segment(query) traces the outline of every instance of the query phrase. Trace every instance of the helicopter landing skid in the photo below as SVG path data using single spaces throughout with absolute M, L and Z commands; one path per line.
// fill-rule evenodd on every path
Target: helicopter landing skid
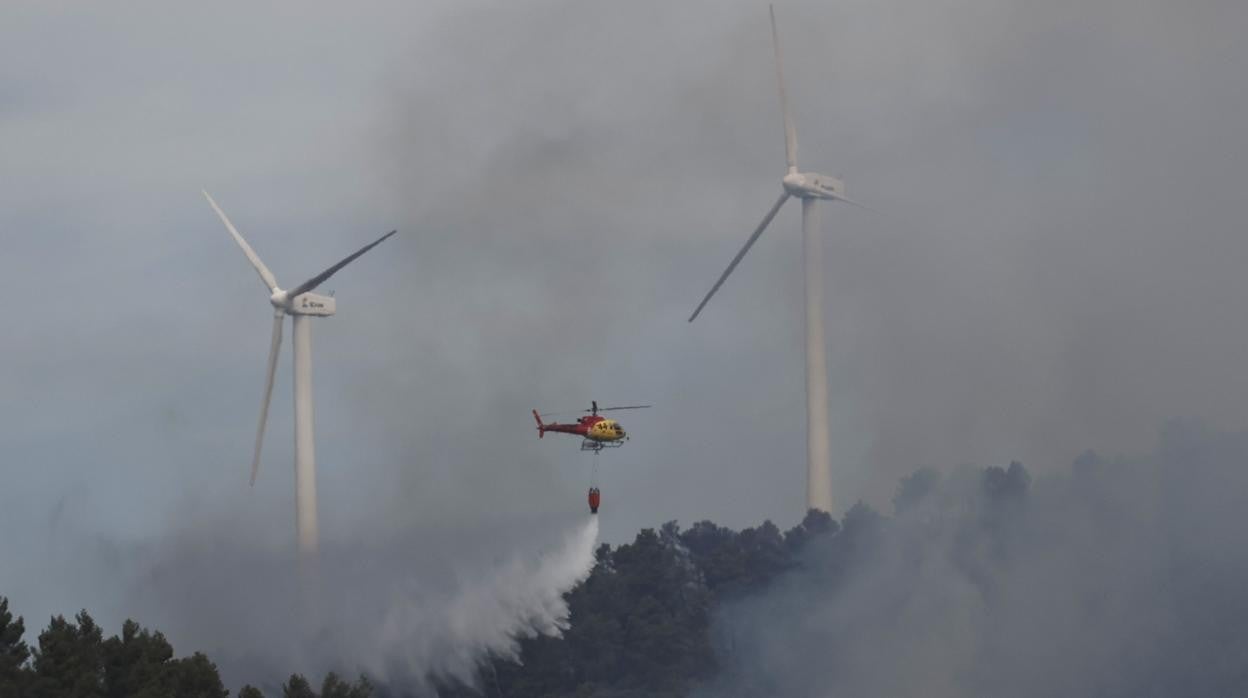
M 604 449 L 611 448 L 617 448 L 623 445 L 623 441 L 606 442 L 602 442 L 586 439 L 582 441 L 580 450 L 586 452 L 590 451 L 597 453 Z

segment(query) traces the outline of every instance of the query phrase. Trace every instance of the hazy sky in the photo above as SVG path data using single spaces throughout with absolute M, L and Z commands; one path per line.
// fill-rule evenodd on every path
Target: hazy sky
M 804 503 L 805 459 L 799 206 L 788 207 L 693 326 L 684 321 L 778 193 L 785 160 L 765 4 L 752 2 L 560 2 L 125 4 L 7 2 L 0 16 L 0 287 L 7 297 L 0 369 L 0 589 L 29 617 L 104 602 L 116 594 L 104 579 L 84 593 L 77 541 L 152 541 L 204 512 L 250 510 L 271 536 L 294 538 L 289 344 L 284 348 L 260 479 L 252 492 L 246 481 L 270 328 L 265 291 L 198 192 L 208 188 L 284 284 L 295 284 L 394 226 L 401 233 L 332 279 L 340 314 L 313 326 L 322 536 L 340 541 L 395 524 L 454 534 L 581 512 L 591 461 L 571 438 L 536 439 L 529 411 L 649 401 L 655 408 L 621 417 L 634 439 L 602 457 L 603 537 L 616 542 L 664 520 L 794 524 Z M 1162 419 L 1182 415 L 1237 429 L 1248 421 L 1248 315 L 1248 240 L 1239 223 L 1248 168 L 1248 47 L 1240 40 L 1248 9 L 1236 2 L 856 0 L 778 5 L 802 168 L 844 176 L 850 195 L 886 212 L 825 208 L 834 499 L 841 512 L 860 498 L 885 508 L 898 476 L 918 467 L 1021 460 L 1034 471 L 1065 466 L 1086 447 L 1110 454 L 1149 451 Z

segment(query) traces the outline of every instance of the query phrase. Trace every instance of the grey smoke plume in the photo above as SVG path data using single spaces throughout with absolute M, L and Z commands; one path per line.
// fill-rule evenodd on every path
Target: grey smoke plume
M 503 531 L 482 527 L 472 530 L 426 532 L 404 531 L 397 535 L 358 538 L 325 545 L 313 572 L 301 572 L 288 544 L 274 545 L 244 534 L 254 523 L 185 531 L 138 555 L 137 567 L 143 572 L 131 601 L 132 614 L 167 633 L 176 646 L 202 649 L 218 661 L 228 685 L 236 687 L 246 682 L 273 687 L 293 671 L 318 676 L 331 669 L 347 673 L 364 672 L 374 680 L 421 687 L 431 676 L 472 683 L 478 662 L 490 656 L 515 658 L 519 638 L 561 634 L 569 615 L 563 594 L 590 573 L 598 534 L 597 516 L 578 522 L 535 522 Z M 550 529 L 565 531 L 551 540 Z
M 1173 423 L 1164 428 L 1156 454 L 1143 459 L 1107 461 L 1090 452 L 1079 458 L 1068 475 L 1046 475 L 1032 482 L 1024 467 L 963 469 L 943 477 L 931 470 L 920 471 L 899 486 L 894 517 L 883 517 L 860 506 L 846 517 L 844 530 L 812 546 L 803 567 L 760 596 L 731 604 L 715 622 L 724 674 L 705 695 L 1010 696 L 1164 696 L 1243 695 L 1248 688 L 1248 609 L 1242 590 L 1248 586 L 1248 553 L 1242 544 L 1242 506 L 1248 494 L 1248 432 L 1222 433 L 1195 424 Z

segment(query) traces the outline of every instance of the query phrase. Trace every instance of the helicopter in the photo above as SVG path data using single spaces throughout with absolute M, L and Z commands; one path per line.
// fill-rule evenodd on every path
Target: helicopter
M 622 446 L 624 441 L 628 440 L 628 435 L 617 421 L 600 416 L 599 412 L 633 409 L 642 409 L 651 407 L 651 405 L 639 405 L 599 408 L 597 401 L 592 401 L 591 409 L 583 410 L 590 415 L 579 417 L 575 423 L 560 424 L 542 422 L 542 416 L 535 408 L 532 412 L 537 424 L 540 439 L 548 431 L 582 436 L 581 450 L 597 453 L 604 449 Z
M 601 416 L 598 412 L 649 408 L 651 405 L 636 405 L 599 408 L 597 401 L 592 401 L 590 409 L 584 410 L 588 415 L 579 417 L 575 423 L 542 422 L 542 416 L 535 408 L 532 412 L 536 422 L 540 439 L 548 431 L 552 432 L 574 434 L 582 437 L 580 450 L 599 454 L 603 449 L 620 447 L 629 437 L 618 421 Z M 596 514 L 600 505 L 601 497 L 600 489 L 592 485 L 588 494 L 588 501 L 592 514 Z M 595 476 L 597 464 L 595 459 Z

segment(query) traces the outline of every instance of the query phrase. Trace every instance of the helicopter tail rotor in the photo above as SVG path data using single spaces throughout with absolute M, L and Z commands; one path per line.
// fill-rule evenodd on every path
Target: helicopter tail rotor
M 543 423 L 539 414 L 535 408 L 533 411 L 533 415 L 537 424 L 537 428 L 539 432 L 539 438 L 544 438 L 545 427 L 544 423 Z

